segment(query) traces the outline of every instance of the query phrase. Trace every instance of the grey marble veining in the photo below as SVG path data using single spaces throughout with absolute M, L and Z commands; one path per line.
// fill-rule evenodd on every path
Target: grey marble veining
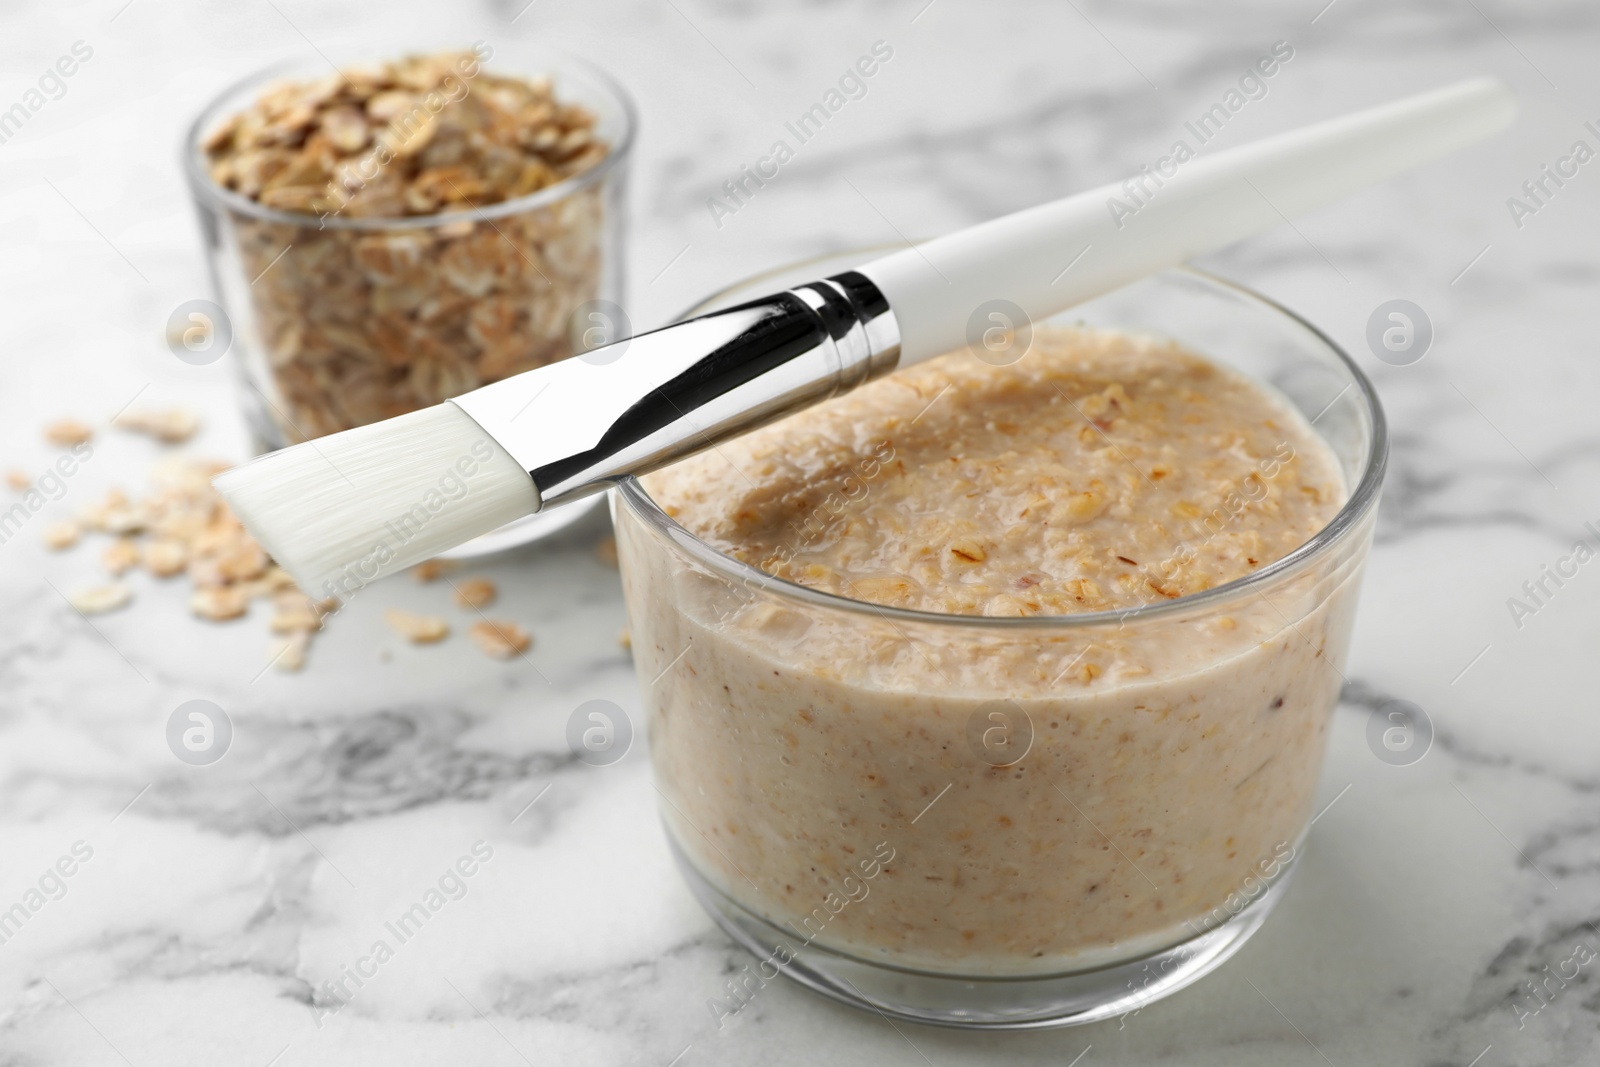
M 644 126 L 633 170 L 629 309 L 637 325 L 656 325 L 727 281 L 799 256 L 937 232 L 1116 177 L 1159 155 L 1275 41 L 1295 55 L 1216 139 L 1225 146 L 1477 72 L 1504 74 L 1523 96 L 1520 124 L 1501 139 L 1212 256 L 1201 264 L 1288 303 L 1353 352 L 1379 385 L 1394 429 L 1391 473 L 1308 852 L 1282 907 L 1239 957 L 1194 987 L 1119 1022 L 1040 1034 L 984 1035 L 895 1026 L 774 983 L 720 1028 L 706 1005 L 745 958 L 701 913 L 671 867 L 640 745 L 614 767 L 586 767 L 567 751 L 566 717 L 589 698 L 639 707 L 616 574 L 593 557 L 605 517 L 482 567 L 537 640 L 528 660 L 501 666 L 460 642 L 405 649 L 380 624 L 383 608 L 438 609 L 441 592 L 403 580 L 376 588 L 334 620 L 299 677 L 267 672 L 260 619 L 213 628 L 191 620 L 177 591 L 138 581 L 138 608 L 84 623 L 59 595 L 94 571 L 93 552 L 45 553 L 34 526 L 0 549 L 0 911 L 77 845 L 93 854 L 0 948 L 0 1065 L 234 1063 L 926 1063 L 1539 1065 L 1594 1063 L 1600 1036 L 1600 894 L 1600 725 L 1594 719 L 1600 571 L 1587 566 L 1518 624 L 1506 603 L 1600 517 L 1600 363 L 1594 360 L 1600 162 L 1590 164 L 1518 228 L 1505 202 L 1600 118 L 1600 11 L 1580 0 L 1186 4 L 1168 0 L 756 4 L 731 0 L 499 0 L 474 6 L 86 1 L 12 4 L 1 39 L 0 110 L 76 40 L 91 43 L 95 58 L 0 151 L 4 465 L 31 471 L 51 461 L 37 429 L 61 413 L 102 420 L 131 398 L 203 407 L 209 422 L 194 452 L 237 458 L 245 445 L 226 368 L 181 366 L 161 342 L 167 313 L 208 289 L 174 156 L 183 123 L 227 81 L 280 58 L 473 41 L 549 40 L 609 65 L 638 96 Z M 895 57 L 766 187 L 719 226 L 707 202 L 878 39 Z M 452 900 L 341 1007 L 328 987 L 476 841 L 494 849 L 459 900 Z M 1383 366 L 1364 347 L 1367 316 L 1393 296 L 1423 305 L 1438 330 L 1432 352 L 1411 367 Z M 237 732 L 226 760 L 203 769 L 175 761 L 162 734 L 173 707 L 196 697 L 225 706 Z M 1364 740 L 1369 716 L 1395 698 L 1422 706 L 1436 730 L 1431 751 L 1413 766 L 1385 766 Z M 57 508 L 63 514 L 115 484 L 137 485 L 158 450 L 137 439 L 106 435 Z

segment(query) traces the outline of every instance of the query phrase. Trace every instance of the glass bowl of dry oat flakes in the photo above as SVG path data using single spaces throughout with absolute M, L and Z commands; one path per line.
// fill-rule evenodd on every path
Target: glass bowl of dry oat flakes
M 467 50 L 339 66 L 294 64 L 259 73 L 226 91 L 196 119 L 184 144 L 184 160 L 215 285 L 230 323 L 250 428 L 260 449 L 276 448 L 427 407 L 488 383 L 608 344 L 628 328 L 622 314 L 625 181 L 636 122 L 632 100 L 610 76 L 574 56 L 478 44 Z M 509 541 L 533 537 L 537 517 Z

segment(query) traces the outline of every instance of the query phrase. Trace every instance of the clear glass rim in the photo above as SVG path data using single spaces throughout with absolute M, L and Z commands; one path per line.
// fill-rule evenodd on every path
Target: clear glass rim
M 302 226 L 315 223 L 319 228 L 370 231 L 431 228 L 451 223 L 492 220 L 553 204 L 604 179 L 629 157 L 636 135 L 639 117 L 631 95 L 611 74 L 591 62 L 564 50 L 539 46 L 527 51 L 581 70 L 610 94 L 623 126 L 604 158 L 591 169 L 521 197 L 469 210 L 424 215 L 374 218 L 324 217 L 269 208 L 252 199 L 215 184 L 204 165 L 201 144 L 206 133 L 223 118 L 226 103 L 252 87 L 263 87 L 273 81 L 289 78 L 313 65 L 309 60 L 297 60 L 274 64 L 233 82 L 214 96 L 188 127 L 181 146 L 183 172 L 194 195 L 214 206 L 263 220 Z
M 1341 510 L 1309 540 L 1272 564 L 1243 577 L 1196 594 L 1130 608 L 1077 614 L 998 617 L 931 612 L 872 603 L 817 590 L 774 576 L 723 553 L 668 516 L 633 476 L 621 480 L 616 488 L 619 496 L 648 527 L 718 574 L 777 597 L 824 608 L 914 624 L 998 629 L 1072 630 L 1182 614 L 1219 605 L 1257 592 L 1265 585 L 1308 568 L 1346 542 L 1377 503 L 1389 457 L 1387 425 L 1382 405 L 1370 380 L 1341 346 L 1312 323 L 1270 297 L 1204 270 L 1185 265 L 1168 269 L 1155 276 L 1180 274 L 1231 292 L 1287 319 L 1321 343 L 1348 372 L 1371 424 L 1371 438 L 1360 478 Z M 836 254 L 813 258 L 757 274 L 724 287 L 685 314 L 697 313 L 731 292 L 766 278 L 838 258 Z

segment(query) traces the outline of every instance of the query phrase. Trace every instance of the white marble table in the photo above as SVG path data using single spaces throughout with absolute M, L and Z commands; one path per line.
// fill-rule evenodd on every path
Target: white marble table
M 1282 909 L 1219 973 L 1125 1021 L 1033 1035 L 979 1035 L 892 1025 L 776 983 L 719 1030 L 705 1004 L 743 957 L 702 915 L 669 865 L 641 748 L 606 769 L 574 762 L 562 736 L 570 710 L 592 697 L 638 708 L 616 574 L 593 557 L 605 518 L 483 568 L 538 641 L 528 661 L 497 665 L 460 640 L 432 649 L 400 648 L 378 621 L 383 607 L 438 605 L 440 590 L 401 579 L 373 590 L 336 620 L 300 676 L 266 672 L 261 620 L 214 628 L 190 619 L 178 591 L 140 584 L 138 608 L 84 622 L 59 594 L 94 570 L 92 555 L 45 553 L 34 526 L 0 547 L 0 909 L 11 907 L 78 841 L 93 854 L 0 948 L 0 1064 L 671 1063 L 1075 1063 L 1512 1065 L 1593 1063 L 1600 1044 L 1600 970 L 1571 961 L 1577 945 L 1600 950 L 1600 725 L 1594 720 L 1600 574 L 1584 567 L 1519 624 L 1507 606 L 1600 517 L 1600 365 L 1593 361 L 1600 163 L 1591 163 L 1517 227 L 1505 202 L 1600 120 L 1600 13 L 1580 0 L 1180 4 L 1167 0 L 767 5 L 670 0 L 475 5 L 93 0 L 16 6 L 4 15 L 2 109 L 80 39 L 94 54 L 0 149 L 3 463 L 34 471 L 53 459 L 37 428 L 58 413 L 103 420 L 130 398 L 202 406 L 210 418 L 196 451 L 237 458 L 245 447 L 226 366 L 181 365 L 161 339 L 167 313 L 208 290 L 174 156 L 182 122 L 227 80 L 274 60 L 324 51 L 543 38 L 580 50 L 614 67 L 639 97 L 645 126 L 634 176 L 630 311 L 653 325 L 725 280 L 804 254 L 951 227 L 1114 177 L 1153 159 L 1278 40 L 1295 54 L 1218 138 L 1228 144 L 1476 72 L 1501 72 L 1524 94 L 1522 122 L 1500 140 L 1208 259 L 1206 265 L 1285 301 L 1357 353 L 1380 386 L 1394 425 L 1394 460 L 1350 665 L 1307 857 Z M 879 39 L 894 57 L 749 205 L 717 220 L 706 203 Z M 396 917 L 481 839 L 494 850 L 466 886 L 335 1014 L 312 1009 Z M 1364 347 L 1368 314 L 1396 296 L 1424 306 L 1438 329 L 1432 352 L 1413 367 L 1382 366 Z M 197 697 L 226 708 L 236 733 L 225 760 L 201 769 L 174 760 L 162 732 L 173 707 Z M 1431 752 L 1410 767 L 1381 763 L 1364 739 L 1370 711 L 1390 698 L 1418 703 L 1437 731 Z M 63 514 L 116 483 L 137 484 L 156 449 L 139 440 L 108 435 L 53 509 Z M 1526 984 L 1566 970 L 1539 1001 Z

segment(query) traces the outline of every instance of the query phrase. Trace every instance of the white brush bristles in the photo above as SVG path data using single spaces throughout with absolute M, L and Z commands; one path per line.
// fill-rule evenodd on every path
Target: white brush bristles
M 540 500 L 529 474 L 467 414 L 449 402 L 286 448 L 220 474 L 213 482 L 231 509 L 269 553 L 311 596 L 347 599 L 366 584 L 538 510 Z

